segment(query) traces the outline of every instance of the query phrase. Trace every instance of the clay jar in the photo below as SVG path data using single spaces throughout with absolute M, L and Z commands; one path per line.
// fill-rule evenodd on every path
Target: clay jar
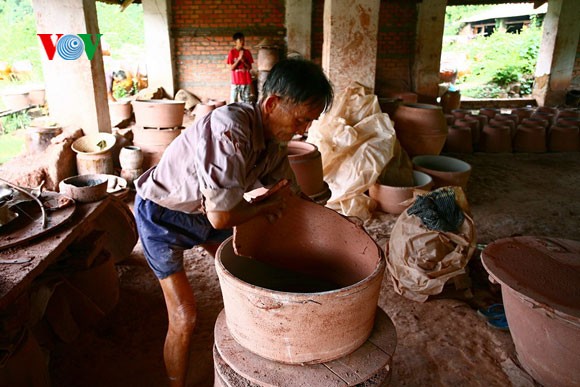
M 506 125 L 494 125 L 490 124 L 485 126 L 482 131 L 479 147 L 479 150 L 488 153 L 505 153 L 512 152 L 512 139 L 510 129 L 510 127 Z
M 546 140 L 545 129 L 538 127 L 532 127 L 524 125 L 519 125 L 516 130 L 516 133 L 513 142 L 513 149 L 515 152 L 538 153 L 542 153 L 546 151 Z
M 185 102 L 170 100 L 137 100 L 132 102 L 133 109 L 135 113 L 136 125 L 145 128 L 170 128 L 179 127 L 182 125 L 183 121 Z
M 141 148 L 134 146 L 125 146 L 120 150 L 119 157 L 120 165 L 122 169 L 130 169 L 128 170 L 138 169 L 142 167 L 143 160 L 143 156 Z
M 109 102 L 109 112 L 112 126 L 115 126 L 121 122 L 130 118 L 132 113 L 132 106 L 129 101 L 117 101 L 113 102 Z
M 461 102 L 461 95 L 459 90 L 451 91 L 447 90 L 441 97 L 440 104 L 444 113 L 449 113 L 454 110 L 459 109 Z
M 471 140 L 472 144 L 477 144 L 480 138 L 480 134 L 482 126 L 479 119 L 475 118 L 472 114 L 467 114 L 461 119 L 457 119 L 455 122 L 455 126 L 459 126 L 468 127 L 471 129 L 471 134 L 472 138 Z
M 413 155 L 429 154 L 436 155 L 440 153 L 444 146 L 447 135 L 447 123 L 441 107 L 435 105 L 415 103 L 402 103 L 395 111 L 393 116 L 394 126 L 397 138 L 402 146 L 411 158 Z
M 143 163 L 142 168 L 147 169 L 159 162 L 165 150 L 176 137 L 181 134 L 182 128 L 164 129 L 142 128 L 137 127 L 133 131 L 134 136 L 133 145 L 141 149 L 143 156 Z
M 496 114 L 500 114 L 500 110 L 495 108 L 483 108 L 479 110 L 479 114 L 481 114 L 486 116 L 490 119 L 494 118 Z
M 195 115 L 194 122 L 196 122 L 203 117 L 208 114 L 217 107 L 216 106 L 215 104 L 210 104 L 198 103 L 195 107 L 193 111 L 194 115 Z
M 466 190 L 471 171 L 471 165 L 461 160 L 447 156 L 435 155 L 422 155 L 413 157 L 412 161 L 414 169 L 429 174 L 433 179 L 433 187 L 434 189 L 446 186 L 459 186 L 464 190 Z
M 379 211 L 380 210 L 391 214 L 398 215 L 407 209 L 410 204 L 405 204 L 403 203 L 412 198 L 415 190 L 422 190 L 429 191 L 433 185 L 433 181 L 432 177 L 425 173 L 418 171 L 413 171 L 413 176 L 414 186 L 394 186 L 376 183 L 369 188 L 369 196 L 377 202 Z
M 321 154 L 315 145 L 302 141 L 297 141 L 293 140 L 288 143 L 288 158 L 291 167 L 296 177 L 298 184 L 303 192 L 309 196 L 314 196 L 319 194 L 325 190 L 323 175 Z
M 573 126 L 555 125 L 550 128 L 548 136 L 548 150 L 554 152 L 575 152 L 580 150 L 580 128 Z
M 471 129 L 469 126 L 452 126 L 448 128 L 448 132 L 446 141 L 444 149 L 446 152 L 459 153 L 473 153 L 473 147 Z

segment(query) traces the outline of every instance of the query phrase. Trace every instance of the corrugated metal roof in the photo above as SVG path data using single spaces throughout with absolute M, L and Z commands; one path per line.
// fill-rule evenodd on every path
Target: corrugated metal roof
M 479 21 L 492 19 L 513 17 L 546 13 L 548 4 L 544 4 L 536 9 L 532 3 L 511 3 L 509 4 L 503 4 L 497 5 L 490 9 L 461 20 L 460 23 L 470 23 Z

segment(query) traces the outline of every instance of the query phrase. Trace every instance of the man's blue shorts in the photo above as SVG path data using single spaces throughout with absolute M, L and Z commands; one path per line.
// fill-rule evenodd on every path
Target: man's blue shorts
M 232 235 L 232 229 L 222 230 L 214 229 L 205 214 L 190 214 L 165 208 L 149 200 L 144 199 L 136 194 L 134 205 L 135 218 L 138 231 L 147 261 L 158 279 L 163 279 L 183 269 L 183 251 L 199 244 L 210 242 L 220 243 Z

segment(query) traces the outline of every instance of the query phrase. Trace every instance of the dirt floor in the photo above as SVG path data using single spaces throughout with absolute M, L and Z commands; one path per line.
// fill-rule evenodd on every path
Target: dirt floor
M 425 303 L 410 301 L 395 293 L 389 278 L 384 278 L 379 303 L 393 321 L 397 330 L 398 342 L 393 361 L 391 386 L 535 386 L 530 377 L 519 368 L 510 334 L 490 327 L 476 313 L 476 307 L 500 301 L 498 287 L 490 285 L 477 253 L 469 263 L 474 297 L 452 288 Z M 145 262 L 138 244 L 130 258 L 118 264 L 121 289 L 120 302 L 114 311 L 102 321 L 96 331 L 86 332 L 71 344 L 59 344 L 50 354 L 49 365 L 53 386 L 167 386 L 163 367 L 162 350 L 167 321 L 161 289 Z M 468 196 L 476 225 L 480 247 L 502 237 L 521 235 L 539 235 L 577 239 L 580 228 L 580 198 L 576 188 L 580 186 L 580 153 L 540 154 L 477 154 L 455 156 L 471 163 L 473 168 L 468 187 Z M 198 298 L 199 323 L 194 336 L 191 360 L 190 386 L 213 386 L 213 368 L 212 351 L 214 322 L 223 305 L 213 261 L 203 250 L 194 249 L 187 252 L 185 260 L 189 278 Z M 364 226 L 383 249 L 397 217 L 378 212 Z

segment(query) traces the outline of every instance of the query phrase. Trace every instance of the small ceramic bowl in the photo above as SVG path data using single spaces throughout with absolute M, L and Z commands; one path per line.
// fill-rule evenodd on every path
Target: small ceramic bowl
M 59 189 L 60 193 L 82 203 L 94 202 L 103 199 L 107 194 L 107 192 L 109 181 L 108 175 L 104 174 L 90 174 L 88 175 L 79 175 L 70 177 L 63 180 L 59 183 Z
M 429 174 L 433 179 L 433 187 L 434 189 L 446 186 L 460 186 L 463 190 L 467 190 L 467 183 L 469 179 L 471 171 L 471 165 L 461 160 L 447 156 L 435 155 L 422 155 L 413 157 L 412 161 L 414 169 Z
M 377 202 L 379 210 L 390 213 L 391 214 L 398 215 L 407 209 L 409 205 L 403 204 L 406 200 L 413 198 L 413 194 L 415 190 L 424 190 L 429 191 L 433 184 L 433 180 L 432 177 L 425 173 L 418 171 L 413 171 L 414 186 L 393 186 L 376 183 L 369 188 L 369 196 Z

